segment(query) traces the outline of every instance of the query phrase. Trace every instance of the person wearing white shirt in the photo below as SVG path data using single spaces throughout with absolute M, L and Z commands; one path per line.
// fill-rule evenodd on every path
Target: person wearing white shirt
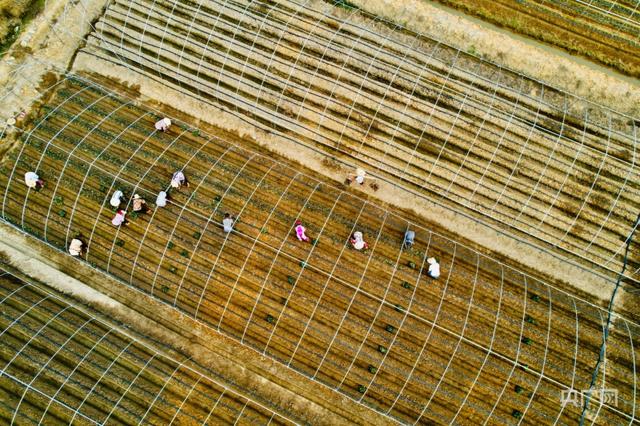
M 427 259 L 427 263 L 429 264 L 428 271 L 428 275 L 432 277 L 433 278 L 438 278 L 440 275 L 440 266 L 436 258 L 431 257 Z
M 166 117 L 162 119 L 155 123 L 155 128 L 160 131 L 164 132 L 168 131 L 172 123 L 170 119 Z
M 120 190 L 116 190 L 112 196 L 110 200 L 110 205 L 116 208 L 118 208 L 123 200 L 124 198 L 123 192 Z
M 224 232 L 229 233 L 232 231 L 235 219 L 235 218 L 228 213 L 226 213 L 222 222 Z
M 77 238 L 73 238 L 69 246 L 68 250 L 71 255 L 76 257 L 82 255 L 84 243 L 81 240 Z
M 24 179 L 27 186 L 32 189 L 38 190 L 44 186 L 44 181 L 34 172 L 29 171 L 31 172 L 26 172 L 25 175 Z
M 165 207 L 167 204 L 168 195 L 167 194 L 165 191 L 160 191 L 157 196 L 155 204 L 159 207 Z

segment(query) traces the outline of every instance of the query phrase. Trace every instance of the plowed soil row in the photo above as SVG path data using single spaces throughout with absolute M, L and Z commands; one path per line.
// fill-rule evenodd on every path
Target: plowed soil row
M 138 0 L 131 2 L 112 2 L 81 52 L 125 65 L 140 73 L 238 115 L 252 123 L 346 161 L 365 165 L 383 178 L 416 193 L 455 207 L 510 231 L 563 250 L 612 270 L 620 270 L 624 243 L 640 208 L 640 173 L 637 166 L 632 126 L 610 113 L 600 126 L 602 112 L 589 105 L 579 117 L 569 114 L 569 99 L 557 92 L 429 40 L 374 27 L 379 34 L 343 19 L 346 11 L 334 10 L 332 15 L 289 1 L 274 3 L 221 1 L 185 2 Z M 630 272 L 640 267 L 636 254 L 632 254 Z
M 285 418 L 192 370 L 185 365 L 154 351 L 88 313 L 86 309 L 82 311 L 50 292 L 0 271 L 0 297 L 2 309 L 0 324 L 3 342 L 0 352 L 2 401 L 0 405 L 0 417 L 6 425 L 13 420 L 19 423 L 70 424 L 75 420 L 82 424 L 104 424 L 108 422 L 123 424 L 200 424 L 211 423 L 266 424 L 294 424 Z
M 523 412 L 532 424 L 558 417 L 576 419 L 578 408 L 558 405 L 560 390 L 569 386 L 582 390 L 588 383 L 601 340 L 604 311 L 421 227 L 419 219 L 403 212 L 399 214 L 341 190 L 282 159 L 265 156 L 245 147 L 231 144 L 182 125 L 163 135 L 152 131 L 155 115 L 75 79 L 66 82 L 43 112 L 31 132 L 24 134 L 25 144 L 11 154 L 2 167 L 3 218 L 64 249 L 74 232 L 82 232 L 89 245 L 87 261 L 241 342 L 377 410 L 404 421 L 451 421 L 458 415 L 478 421 L 488 418 L 507 424 L 514 409 Z M 635 326 L 622 320 L 609 337 L 606 383 L 619 389 L 621 404 L 601 409 L 601 418 L 614 422 L 626 418 L 634 406 L 633 390 Z M 110 194 L 117 188 L 153 200 L 160 189 L 166 188 L 172 171 L 185 168 L 192 186 L 174 194 L 171 206 L 131 220 L 130 226 L 115 230 L 111 224 Z M 41 192 L 27 191 L 21 179 L 25 170 L 37 169 L 48 183 Z M 351 250 L 345 242 L 354 229 L 363 231 L 372 248 L 364 253 Z M 301 217 L 317 244 L 302 244 L 293 238 L 292 228 L 295 218 Z M 426 256 L 439 257 L 444 275 L 432 281 L 423 272 Z M 224 212 L 236 213 L 239 221 L 233 234 L 225 235 L 218 224 Z M 408 226 L 417 231 L 418 241 L 412 250 L 400 251 L 400 238 Z M 515 384 L 527 391 L 515 393 Z
M 471 2 L 452 0 L 438 0 L 442 3 L 507 28 L 566 49 L 572 53 L 580 54 L 625 73 L 636 77 L 640 75 L 640 63 L 639 59 L 640 45 L 637 39 L 640 35 L 640 16 L 637 3 L 614 0 L 582 1 L 560 1 L 542 2 L 508 0 L 488 1 L 483 0 Z

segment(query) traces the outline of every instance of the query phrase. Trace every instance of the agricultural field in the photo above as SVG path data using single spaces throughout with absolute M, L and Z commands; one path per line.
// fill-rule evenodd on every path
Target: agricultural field
M 640 205 L 640 171 L 636 162 L 637 121 L 554 88 L 369 15 L 346 3 L 280 1 L 276 2 L 190 1 L 113 0 L 76 56 L 91 71 L 100 72 L 105 64 L 119 65 L 119 69 L 163 84 L 181 96 L 216 106 L 267 132 L 322 153 L 344 163 L 361 165 L 382 181 L 418 197 L 426 198 L 534 245 L 601 272 L 617 274 L 622 268 L 625 242 L 633 227 Z M 640 250 L 631 250 L 625 276 L 635 283 L 640 275 Z
M 211 423 L 294 425 L 292 421 L 197 371 L 187 359 L 178 360 L 170 358 L 131 336 L 86 307 L 78 307 L 39 283 L 28 283 L 0 268 L 0 328 L 2 332 L 0 388 L 0 421 L 4 424 L 202 424 Z
M 506 28 L 565 49 L 572 53 L 578 54 L 634 77 L 640 77 L 640 11 L 638 2 L 634 0 L 559 0 L 541 2 L 525 0 L 477 0 L 473 1 L 455 0 L 436 0 L 439 2 Z
M 578 421 L 582 407 L 560 404 L 560 393 L 569 389 L 588 389 L 600 346 L 607 312 L 586 294 L 577 296 L 519 271 L 445 235 L 415 215 L 356 194 L 291 161 L 269 153 L 236 137 L 233 142 L 177 121 L 169 133 L 156 132 L 153 125 L 160 115 L 85 78 L 67 75 L 54 82 L 23 131 L 21 141 L 0 162 L 0 189 L 3 220 L 63 250 L 78 231 L 89 245 L 86 262 L 206 325 L 332 390 L 338 399 L 344 395 L 389 418 L 405 423 L 567 424 Z M 619 403 L 593 401 L 586 416 L 600 424 L 631 424 L 636 416 L 636 353 L 639 346 L 637 324 L 615 313 L 606 348 L 606 363 L 596 381 L 596 388 L 617 389 Z M 129 215 L 130 225 L 115 229 L 110 222 L 114 213 L 108 201 L 116 188 L 153 201 L 159 190 L 167 189 L 172 172 L 184 168 L 191 185 L 174 193 L 167 207 L 142 216 Z M 47 183 L 40 192 L 28 190 L 21 179 L 27 170 L 37 170 Z M 351 249 L 346 240 L 355 229 L 363 232 L 371 247 L 363 253 Z M 302 218 L 313 243 L 298 243 L 292 230 L 295 218 Z M 437 281 L 426 276 L 425 265 L 428 256 L 439 258 L 443 274 Z M 254 416 L 268 415 L 242 398 L 228 404 Z M 219 222 L 226 211 L 238 217 L 234 232 L 225 235 Z M 418 238 L 411 250 L 400 250 L 401 237 L 407 228 L 415 230 Z M 131 371 L 144 371 L 149 354 Z M 160 376 L 167 378 L 176 367 L 174 363 Z M 56 414 L 69 415 L 58 403 Z M 187 395 L 176 390 L 175 402 Z M 176 409 L 165 409 L 169 419 Z M 34 411 L 43 405 L 34 399 Z

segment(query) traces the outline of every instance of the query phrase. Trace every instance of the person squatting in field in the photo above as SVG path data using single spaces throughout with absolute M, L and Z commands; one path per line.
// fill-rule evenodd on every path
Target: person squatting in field
M 121 203 L 124 201 L 124 195 L 122 191 L 120 190 L 116 190 L 112 196 L 110 200 L 110 204 L 112 207 L 119 208 Z
M 235 221 L 235 218 L 228 213 L 225 213 L 224 218 L 222 222 L 222 224 L 224 232 L 229 233 L 233 230 L 233 226 Z
M 167 205 L 167 201 L 171 199 L 170 198 L 166 191 L 160 191 L 157 196 L 156 201 L 155 203 L 157 207 L 164 207 Z
M 84 250 L 84 243 L 80 240 L 80 236 L 76 235 L 71 241 L 68 250 L 71 255 L 75 257 L 81 256 L 83 254 Z
M 432 277 L 433 278 L 438 278 L 440 275 L 440 266 L 436 258 L 432 257 L 427 259 L 427 263 L 429 264 L 428 271 L 428 275 Z
M 152 212 L 152 211 L 148 206 L 146 202 L 139 194 L 135 194 L 133 198 L 132 207 L 133 212 L 144 214 L 147 213 Z
M 296 220 L 295 223 L 295 227 L 296 237 L 297 237 L 299 241 L 303 241 L 307 242 L 311 239 L 306 235 L 306 229 L 302 224 L 301 220 Z
M 34 172 L 28 171 L 30 172 L 26 172 L 24 178 L 25 182 L 28 187 L 37 191 L 44 187 L 44 180 L 40 179 L 39 175 Z
M 172 176 L 171 183 L 170 183 L 172 188 L 178 189 L 182 187 L 183 186 L 189 187 L 189 183 L 186 177 L 182 171 L 176 171 Z
M 156 122 L 155 125 L 156 130 L 164 132 L 168 131 L 172 123 L 170 119 L 166 117 Z
M 116 213 L 116 214 L 112 220 L 112 224 L 117 227 L 122 225 L 126 226 L 128 225 L 128 221 L 126 219 L 126 211 L 122 209 L 119 209 Z
M 368 244 L 364 241 L 362 232 L 358 231 L 355 231 L 349 241 L 356 250 L 368 249 Z

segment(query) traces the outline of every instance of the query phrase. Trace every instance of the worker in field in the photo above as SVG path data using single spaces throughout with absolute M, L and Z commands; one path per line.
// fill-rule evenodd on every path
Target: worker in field
M 233 230 L 233 227 L 235 222 L 235 218 L 231 215 L 229 213 L 225 213 L 222 223 L 223 228 L 224 232 L 229 233 Z
M 119 208 L 121 203 L 124 201 L 124 195 L 122 191 L 120 190 L 116 190 L 113 194 L 110 200 L 110 205 L 115 208 Z
M 368 244 L 364 241 L 362 232 L 358 231 L 357 231 L 352 234 L 352 236 L 349 241 L 353 247 L 357 250 L 367 249 L 369 248 Z
M 39 191 L 43 186 L 44 188 L 44 182 L 39 176 L 39 175 L 34 172 L 29 171 L 25 173 L 24 179 L 27 186 L 32 189 Z
M 181 188 L 182 186 L 189 187 L 189 183 L 186 177 L 182 171 L 178 171 L 173 174 L 171 181 L 171 187 L 177 189 Z
M 414 243 L 415 237 L 415 232 L 411 230 L 407 230 L 405 233 L 404 237 L 403 246 L 404 249 L 408 249 L 411 248 Z
M 112 224 L 117 227 L 122 225 L 126 226 L 128 225 L 128 221 L 126 219 L 126 211 L 122 209 L 119 209 L 116 213 L 116 214 L 112 220 Z
M 440 266 L 436 258 L 432 257 L 427 259 L 427 263 L 429 264 L 428 271 L 428 275 L 432 277 L 433 278 L 438 278 L 440 275 Z
M 361 168 L 356 168 L 355 174 L 347 176 L 346 183 L 350 185 L 353 181 L 354 181 L 360 185 L 363 185 L 365 180 L 366 174 L 366 172 Z
M 84 254 L 84 244 L 80 238 L 80 235 L 76 235 L 71 241 L 68 250 L 71 255 L 75 257 L 78 257 Z
M 170 119 L 165 117 L 155 123 L 155 127 L 158 131 L 167 132 L 172 124 L 172 123 Z
M 302 224 L 301 220 L 296 220 L 295 223 L 295 227 L 296 237 L 297 237 L 299 241 L 303 241 L 307 242 L 311 240 L 310 239 L 306 234 L 306 229 Z
M 170 200 L 168 193 L 164 191 L 160 191 L 157 196 L 155 204 L 159 207 L 164 207 L 167 205 L 167 201 Z
M 132 210 L 137 213 L 142 214 L 148 213 L 152 211 L 148 206 L 145 200 L 139 194 L 135 194 L 133 198 L 132 205 Z

